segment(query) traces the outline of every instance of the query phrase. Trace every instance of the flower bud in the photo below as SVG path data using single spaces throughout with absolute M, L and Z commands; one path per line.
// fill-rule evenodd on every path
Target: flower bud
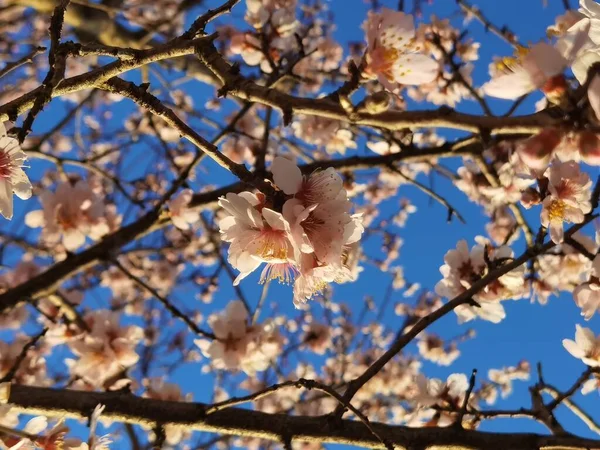
M 561 141 L 563 136 L 562 132 L 555 128 L 546 128 L 536 135 L 524 141 L 517 146 L 517 152 L 521 160 L 530 168 L 536 170 L 544 170 L 549 164 L 554 150 Z
M 392 99 L 390 94 L 386 91 L 380 91 L 370 95 L 365 98 L 364 105 L 364 110 L 370 114 L 379 114 L 387 111 L 391 105 Z
M 579 133 L 579 150 L 582 160 L 589 165 L 598 166 L 600 165 L 600 139 L 597 134 L 587 131 Z

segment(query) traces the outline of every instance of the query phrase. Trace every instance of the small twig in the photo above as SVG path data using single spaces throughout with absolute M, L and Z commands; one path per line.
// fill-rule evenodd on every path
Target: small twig
M 474 388 L 476 379 L 477 369 L 473 369 L 469 382 L 469 385 L 464 398 L 463 403 L 457 415 L 456 421 L 454 422 L 454 426 L 462 428 L 462 423 L 464 416 L 467 411 L 469 401 Z
M 450 219 L 453 215 L 457 217 L 458 220 L 464 224 L 466 222 L 464 218 L 448 201 L 438 194 L 423 184 L 408 176 L 403 173 L 400 169 L 395 166 L 391 164 L 387 167 L 395 173 L 399 175 L 405 180 L 419 189 L 444 206 L 448 209 L 448 215 Z
M 569 398 L 565 398 L 561 400 L 561 404 L 565 405 L 568 408 L 587 425 L 589 429 L 598 434 L 600 434 L 600 425 L 587 413 L 578 405 L 574 401 Z M 551 386 L 545 385 L 544 391 L 551 395 L 555 399 L 561 398 L 562 394 L 557 389 Z
M 485 30 L 493 33 L 504 40 L 512 46 L 516 47 L 521 45 L 518 40 L 515 34 L 510 31 L 506 26 L 501 27 L 501 28 L 495 25 L 490 21 L 481 13 L 480 9 L 468 3 L 464 0 L 456 0 L 458 5 L 466 12 L 476 18 L 484 26 Z
M 552 410 L 556 408 L 562 401 L 570 397 L 588 380 L 592 373 L 594 373 L 594 369 L 590 368 L 586 369 L 569 389 L 563 393 L 555 397 L 553 401 L 547 405 L 548 409 Z M 544 383 L 543 387 L 547 387 L 548 385 Z
M 301 378 L 294 381 L 288 381 L 270 386 L 262 390 L 250 395 L 242 397 L 232 398 L 222 402 L 217 403 L 209 407 L 205 410 L 205 414 L 209 415 L 226 408 L 239 405 L 244 403 L 253 402 L 272 394 L 283 388 L 288 387 L 304 388 L 310 390 L 314 389 L 322 392 L 335 399 L 346 408 L 353 412 L 359 419 L 379 441 L 383 443 L 388 449 L 393 450 L 394 446 L 375 431 L 366 417 L 356 408 L 349 403 L 345 401 L 343 397 L 331 387 L 314 380 Z
M 0 379 L 0 383 L 8 382 L 12 381 L 16 374 L 20 366 L 25 359 L 29 350 L 36 345 L 39 340 L 45 335 L 49 328 L 44 328 L 41 332 L 34 336 L 30 341 L 26 343 L 21 351 L 15 360 L 12 366 L 6 374 Z
M 16 61 L 7 63 L 0 71 L 0 78 L 4 77 L 4 76 L 23 65 L 29 63 L 33 62 L 33 58 L 38 55 L 42 53 L 46 50 L 46 47 L 38 46 L 33 50 L 29 53 Z
M 219 7 L 212 10 L 210 9 L 204 14 L 196 19 L 190 27 L 181 37 L 183 39 L 192 39 L 199 33 L 203 33 L 208 23 L 222 15 L 231 11 L 231 9 L 241 0 L 229 0 Z
M 30 130 L 37 115 L 52 98 L 52 93 L 55 87 L 63 76 L 65 68 L 64 57 L 59 58 L 58 52 L 65 15 L 66 10 L 71 0 L 61 0 L 59 4 L 55 7 L 51 18 L 49 30 L 50 38 L 50 47 L 48 57 L 48 62 L 49 68 L 42 84 L 42 89 L 36 97 L 33 105 L 23 123 L 18 135 L 18 141 L 22 144 Z

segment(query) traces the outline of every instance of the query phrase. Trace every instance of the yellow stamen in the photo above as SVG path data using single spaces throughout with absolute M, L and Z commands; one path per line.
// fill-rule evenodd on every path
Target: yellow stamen
M 548 215 L 550 221 L 564 221 L 564 219 L 566 208 L 566 204 L 563 200 L 557 199 L 559 200 L 553 200 L 548 209 Z

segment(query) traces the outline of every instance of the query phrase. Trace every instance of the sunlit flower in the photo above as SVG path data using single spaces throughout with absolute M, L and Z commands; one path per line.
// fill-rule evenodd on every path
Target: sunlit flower
M 580 359 L 589 366 L 594 367 L 600 367 L 600 337 L 596 337 L 591 329 L 581 327 L 580 325 L 576 325 L 575 341 L 567 339 L 562 340 L 563 345 L 567 351 L 576 358 Z
M 584 222 L 584 216 L 591 211 L 591 187 L 592 183 L 588 175 L 580 170 L 579 165 L 573 161 L 563 163 L 555 162 L 548 170 L 547 176 L 549 180 L 548 188 L 549 194 L 544 200 L 541 215 L 541 224 L 550 229 L 550 235 L 553 242 L 558 243 L 563 241 L 563 222 L 578 223 Z
M 97 240 L 109 232 L 110 228 L 108 222 L 108 211 L 103 201 L 86 181 L 79 180 L 74 182 L 68 181 L 59 184 L 54 193 L 46 191 L 41 194 L 40 199 L 43 209 L 30 212 L 25 217 L 26 224 L 31 227 L 43 227 L 42 233 L 44 241 L 49 245 L 57 244 L 61 240 L 67 250 L 74 251 L 84 244 L 87 237 Z
M 368 48 L 366 54 L 367 65 L 366 73 L 376 77 L 386 89 L 393 91 L 398 84 L 409 85 L 418 85 L 431 82 L 437 77 L 439 70 L 439 64 L 428 56 L 418 53 L 420 49 L 419 45 L 415 44 L 415 28 L 412 16 L 383 7 L 381 13 L 370 12 L 367 20 L 364 26 Z

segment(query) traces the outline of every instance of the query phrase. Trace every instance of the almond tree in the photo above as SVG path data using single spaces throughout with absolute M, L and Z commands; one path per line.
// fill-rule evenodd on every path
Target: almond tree
M 472 2 L 455 0 L 449 17 L 429 15 L 447 7 L 442 1 L 356 2 L 364 10 L 363 42 L 337 41 L 335 30 L 347 26 L 329 10 L 338 0 L 231 0 L 219 3 L 200 0 L 2 0 L 0 7 L 0 227 L 0 449 L 243 448 L 319 449 L 331 444 L 390 449 L 600 449 L 600 411 L 583 408 L 575 397 L 600 393 L 600 337 L 592 322 L 600 305 L 600 234 L 594 227 L 600 196 L 594 168 L 600 164 L 600 2 L 560 3 L 564 10 L 534 43 L 525 44 L 507 25 L 497 24 Z M 460 349 L 476 335 L 470 325 L 487 321 L 499 328 L 512 311 L 509 300 L 546 304 L 562 293 L 583 316 L 555 350 L 579 360 L 583 371 L 561 390 L 550 383 L 569 374 L 543 373 L 544 361 L 518 360 L 482 372 L 477 356 Z M 405 277 L 406 263 L 430 257 L 424 253 L 399 257 L 409 223 L 419 220 L 422 195 L 434 201 L 439 223 L 422 223 L 434 234 L 466 221 L 456 202 L 476 204 L 486 236 L 463 224 L 465 238 L 449 243 L 435 283 Z M 511 421 L 513 433 L 484 431 L 497 418 L 522 418 L 545 427 L 546 432 L 524 433 L 522 422 Z M 473 371 L 439 378 L 429 373 L 425 362 L 451 368 L 459 358 L 468 358 Z M 515 383 L 528 386 L 528 396 L 517 396 L 522 407 L 507 409 L 504 404 Z M 512 51 L 487 62 L 479 53 L 495 41 Z M 566 409 L 588 429 L 577 435 L 563 419 Z M 473 81 L 475 65 L 490 64 L 486 82 Z M 470 36 L 484 26 L 484 43 Z M 451 317 L 457 325 L 440 327 L 440 319 Z M 529 25 L 515 17 L 514 30 Z M 508 102 L 501 113 L 494 97 Z

